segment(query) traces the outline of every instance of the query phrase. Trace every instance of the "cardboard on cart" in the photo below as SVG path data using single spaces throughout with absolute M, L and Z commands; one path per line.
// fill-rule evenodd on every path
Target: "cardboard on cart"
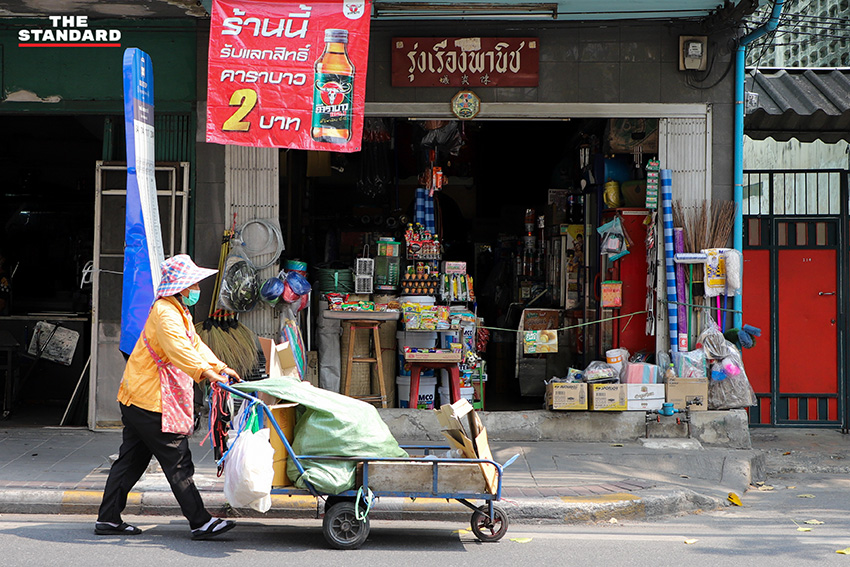
M 691 410 L 701 411 L 708 409 L 708 378 L 682 378 L 676 377 L 667 379 L 667 389 L 666 400 L 674 405 L 676 409 L 684 410 L 688 401 L 694 402 L 689 406 Z
M 626 384 L 627 392 L 627 410 L 634 411 L 643 411 L 661 409 L 664 402 L 666 394 L 665 389 L 665 384 Z
M 294 354 L 288 342 L 277 344 L 272 340 L 267 338 L 259 337 L 259 341 L 263 350 L 266 361 L 266 372 L 269 377 L 288 376 L 300 379 L 300 377 L 295 359 Z
M 461 399 L 454 403 L 445 405 L 436 410 L 439 423 L 445 429 L 441 432 L 449 441 L 452 446 L 462 452 L 464 458 L 493 460 L 489 445 L 486 430 L 469 402 L 465 399 Z M 493 466 L 485 463 L 479 463 L 479 467 L 483 475 L 489 493 L 495 494 L 498 488 L 497 472 Z M 469 432 L 466 431 L 461 420 L 465 415 L 468 419 Z
M 270 442 L 274 450 L 273 466 L 274 472 L 272 487 L 280 487 L 289 486 L 293 484 L 287 475 L 286 470 L 288 458 L 288 453 L 282 441 L 275 428 L 270 425 Z M 295 411 L 296 403 L 282 403 L 269 406 L 272 413 L 286 440 L 291 444 L 294 438 L 294 431 L 296 418 Z
M 545 395 L 546 407 L 551 410 L 588 410 L 587 384 L 583 382 L 573 383 L 555 383 L 546 384 L 546 391 Z
M 590 402 L 590 409 L 594 411 L 623 411 L 627 410 L 627 391 L 626 384 L 589 384 L 589 390 L 588 395 Z
M 266 362 L 266 372 L 270 377 L 289 376 L 300 379 L 292 350 L 287 342 L 277 344 L 271 339 L 259 337 L 259 341 L 263 350 Z M 296 403 L 283 403 L 277 398 L 263 392 L 258 392 L 256 397 L 269 407 L 278 425 L 289 443 L 294 440 L 295 411 Z M 288 454 L 283 443 L 274 427 L 270 425 L 270 441 L 274 451 L 274 459 L 273 463 L 274 473 L 272 487 L 290 486 L 292 483 L 286 473 Z
M 437 493 L 484 493 L 488 490 L 485 479 L 478 464 L 461 462 L 452 463 L 446 462 L 435 463 L 424 460 L 420 462 L 397 462 L 377 461 L 368 463 L 368 487 L 374 491 L 417 492 L 433 492 L 433 466 L 437 464 Z M 362 475 L 363 463 L 358 463 L 356 486 L 362 485 Z

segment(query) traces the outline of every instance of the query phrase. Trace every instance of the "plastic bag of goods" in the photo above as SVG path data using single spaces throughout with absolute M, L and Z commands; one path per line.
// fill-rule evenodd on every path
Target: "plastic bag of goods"
M 248 428 L 242 431 L 235 440 L 226 457 L 224 468 L 224 492 L 227 502 L 234 507 L 249 507 L 260 512 L 267 512 L 271 506 L 270 494 L 274 475 L 273 461 L 275 452 L 270 443 L 270 430 L 266 428 L 253 432 Z

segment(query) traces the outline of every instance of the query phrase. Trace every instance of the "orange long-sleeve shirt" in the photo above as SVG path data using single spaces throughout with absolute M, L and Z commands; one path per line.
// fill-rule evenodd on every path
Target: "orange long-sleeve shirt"
M 195 332 L 191 315 L 175 296 L 169 296 L 155 301 L 144 327 L 144 332 L 151 347 L 163 361 L 170 362 L 198 382 L 202 380 L 201 376 L 204 371 L 211 369 L 218 373 L 226 367 L 198 336 Z M 149 411 L 162 413 L 159 369 L 140 336 L 127 362 L 118 394 L 118 401 L 125 405 L 133 405 Z M 192 340 L 187 335 L 187 331 L 192 335 Z

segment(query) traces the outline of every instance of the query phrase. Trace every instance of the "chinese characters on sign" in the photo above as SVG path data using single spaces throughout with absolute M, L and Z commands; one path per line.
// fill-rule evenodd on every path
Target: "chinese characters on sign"
M 538 85 L 539 58 L 539 40 L 535 38 L 421 38 L 394 38 L 392 53 L 392 87 L 430 87 L 451 86 L 468 88 L 487 87 L 526 87 Z
M 347 152 L 359 151 L 361 147 L 369 36 L 370 0 L 321 0 L 308 3 L 250 0 L 214 0 L 210 31 L 206 138 L 208 142 L 261 147 L 280 147 Z

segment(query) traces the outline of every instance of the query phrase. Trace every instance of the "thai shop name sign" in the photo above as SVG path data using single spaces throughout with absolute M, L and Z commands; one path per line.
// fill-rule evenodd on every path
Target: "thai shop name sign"
M 443 86 L 466 87 L 530 87 L 538 85 L 539 69 L 539 40 L 535 38 L 486 38 L 482 37 L 450 38 L 401 37 L 393 38 L 392 61 L 392 87 L 434 87 Z
M 361 147 L 370 25 L 371 0 L 321 0 L 304 3 L 280 1 L 241 0 L 213 0 L 209 46 L 206 141 L 215 143 L 260 147 L 278 147 L 348 152 L 359 151 Z

